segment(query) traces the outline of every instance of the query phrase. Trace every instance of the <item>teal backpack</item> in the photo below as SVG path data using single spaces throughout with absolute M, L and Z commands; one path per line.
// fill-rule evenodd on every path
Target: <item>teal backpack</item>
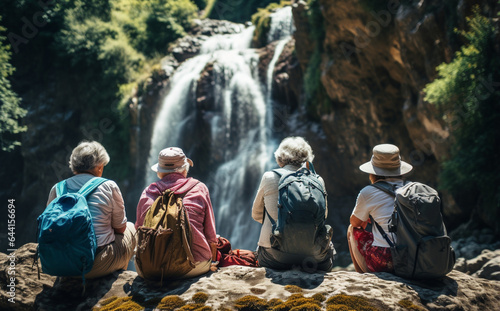
M 101 184 L 107 180 L 99 177 L 95 177 L 90 180 L 76 193 L 67 193 L 67 189 L 66 180 L 59 182 L 56 186 L 57 197 L 49 204 L 41 215 L 37 218 L 38 226 L 37 238 L 38 244 L 37 255 L 40 259 L 43 272 L 54 276 L 82 276 L 84 282 L 84 275 L 92 269 L 97 248 L 97 241 L 86 197 L 92 192 Z
M 278 219 L 274 220 L 266 210 L 266 214 L 269 218 L 272 225 L 272 233 L 270 239 L 271 247 L 286 253 L 305 256 L 316 256 L 324 252 L 329 246 L 333 233 L 332 228 L 326 224 L 325 216 L 326 210 L 326 199 L 327 193 L 324 187 L 314 169 L 312 163 L 308 163 L 293 173 L 283 168 L 272 170 L 281 177 L 280 178 L 278 189 L 279 193 L 278 200 Z

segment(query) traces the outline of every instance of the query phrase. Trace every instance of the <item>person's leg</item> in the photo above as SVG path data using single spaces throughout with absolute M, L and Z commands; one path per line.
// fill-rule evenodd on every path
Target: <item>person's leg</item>
M 360 273 L 363 273 L 370 272 L 367 266 L 366 261 L 364 257 L 360 252 L 358 246 L 358 242 L 355 238 L 353 232 L 354 228 L 350 225 L 349 225 L 347 233 L 347 237 L 350 254 L 356 271 Z
M 211 260 L 207 260 L 209 261 L 198 262 L 194 268 L 186 274 L 185 275 L 181 277 L 181 279 L 190 278 L 194 277 L 199 276 L 206 273 L 210 270 Z
M 96 255 L 93 267 L 91 271 L 85 275 L 85 278 L 90 279 L 104 276 L 121 269 L 126 269 L 131 258 L 132 258 L 136 244 L 134 224 L 128 222 L 126 230 L 123 234 L 115 234 L 115 241 L 108 245 Z
M 285 258 L 283 258 L 286 254 L 280 252 L 272 248 L 268 248 L 259 246 L 257 252 L 257 260 L 260 267 L 265 267 L 280 270 L 287 270 L 292 268 L 295 266 L 301 266 L 301 260 L 296 263 L 295 265 L 290 263 L 286 262 Z

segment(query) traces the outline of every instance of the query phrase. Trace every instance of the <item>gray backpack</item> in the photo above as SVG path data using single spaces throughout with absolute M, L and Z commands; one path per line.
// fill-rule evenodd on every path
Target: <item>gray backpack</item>
M 396 193 L 392 185 L 382 181 L 371 185 L 395 197 L 394 211 L 389 222 L 389 231 L 395 234 L 397 242 L 392 241 L 382 227 L 371 218 L 373 224 L 375 224 L 385 240 L 390 244 L 395 274 L 404 278 L 417 279 L 430 279 L 443 277 L 453 269 L 455 262 L 455 254 L 451 244 L 451 240 L 446 231 L 441 212 L 441 201 L 436 190 L 422 183 L 412 182 L 405 185 Z
M 273 170 L 276 174 L 280 176 L 279 186 L 278 219 L 274 220 L 266 210 L 266 213 L 272 224 L 272 233 L 270 238 L 272 247 L 286 253 L 298 255 L 319 257 L 323 255 L 328 251 L 333 232 L 332 228 L 325 223 L 326 203 L 326 198 L 327 194 L 325 189 L 314 169 L 312 162 L 293 173 L 285 169 L 277 169 Z

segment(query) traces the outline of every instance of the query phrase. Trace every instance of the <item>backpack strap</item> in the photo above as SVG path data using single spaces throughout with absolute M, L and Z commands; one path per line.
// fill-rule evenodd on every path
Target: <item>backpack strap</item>
M 57 197 L 61 196 L 66 193 L 67 193 L 67 185 L 66 180 L 64 180 L 56 184 L 55 188 L 56 190 L 56 195 Z
M 395 190 L 396 192 L 396 186 L 384 181 L 379 181 L 377 182 L 369 185 L 385 192 L 394 197 L 396 196 Z
M 376 222 L 372 216 L 373 215 L 369 215 L 369 217 L 372 222 L 377 228 L 382 235 L 384 239 L 388 242 L 389 245 L 392 249 L 395 246 L 393 242 L 392 242 L 383 228 Z
M 379 181 L 370 185 L 380 190 L 385 192 L 394 197 L 396 197 L 396 186 L 384 181 Z M 390 239 L 384 229 L 376 222 L 372 216 L 373 215 L 369 215 L 369 217 L 372 222 L 377 228 L 382 235 L 383 237 L 388 243 L 391 248 L 395 246 L 394 244 Z
M 85 197 L 86 197 L 100 185 L 106 181 L 107 181 L 107 179 L 100 177 L 94 177 L 82 186 L 78 193 Z

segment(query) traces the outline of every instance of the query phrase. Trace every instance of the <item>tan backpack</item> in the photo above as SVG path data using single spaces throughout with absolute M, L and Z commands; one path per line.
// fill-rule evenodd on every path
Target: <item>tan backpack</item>
M 137 229 L 138 241 L 136 255 L 136 263 L 138 267 L 138 274 L 146 280 L 163 282 L 163 279 L 173 279 L 181 277 L 190 271 L 195 267 L 195 262 L 191 250 L 191 227 L 187 213 L 183 203 L 183 197 L 192 187 L 182 194 L 176 194 L 168 188 L 161 197 L 160 195 L 155 201 L 147 213 L 144 220 L 144 224 Z

